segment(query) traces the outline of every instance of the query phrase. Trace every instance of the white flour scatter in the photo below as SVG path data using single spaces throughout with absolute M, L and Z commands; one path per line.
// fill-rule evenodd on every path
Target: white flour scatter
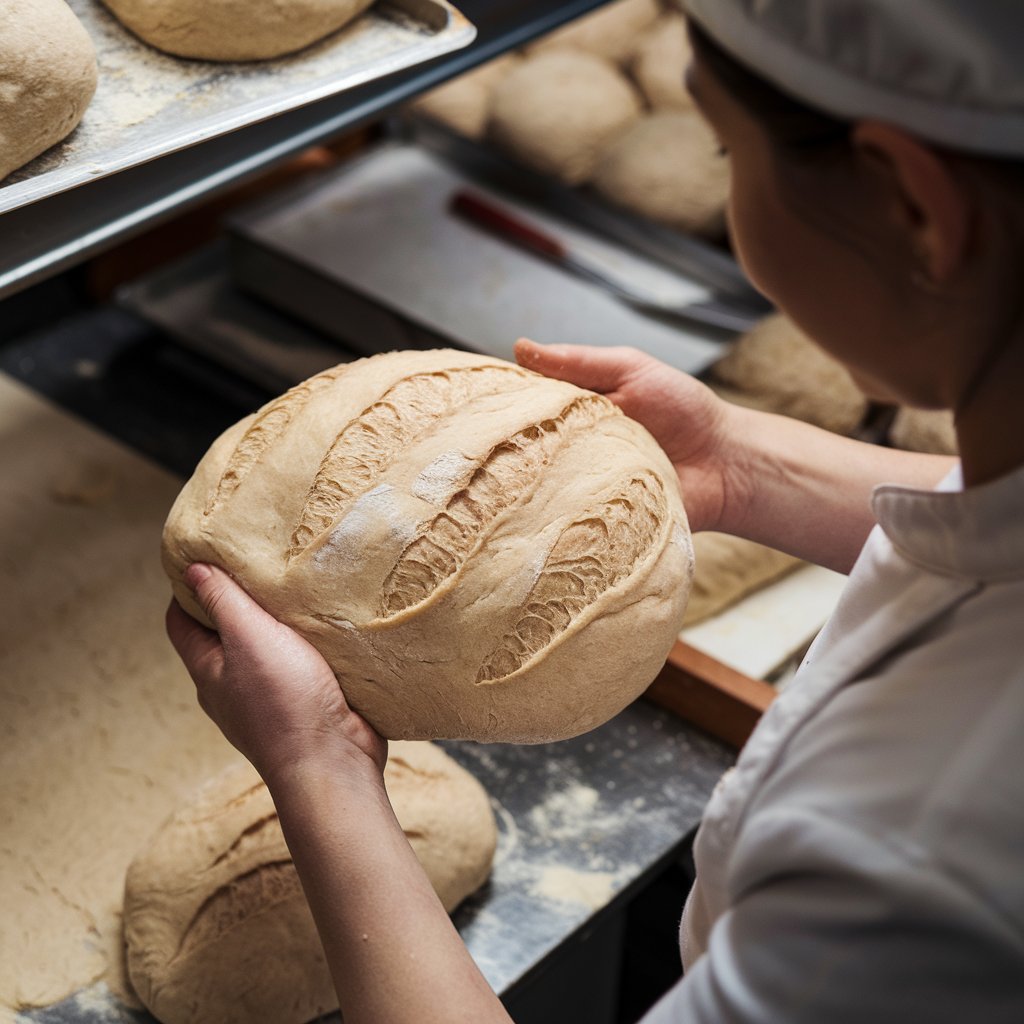
M 460 486 L 466 482 L 477 462 L 454 450 L 440 455 L 424 468 L 413 483 L 411 490 L 413 495 L 438 506 L 444 507 Z
M 607 903 L 615 893 L 623 873 L 581 871 L 562 865 L 552 865 L 544 868 L 532 891 L 538 896 L 564 903 L 579 904 L 595 910 Z
M 403 513 L 395 499 L 394 488 L 391 484 L 382 484 L 358 498 L 349 511 L 334 527 L 325 543 L 315 552 L 314 561 L 317 566 L 324 566 L 337 560 L 347 565 L 356 566 L 363 560 L 370 540 L 383 528 L 392 536 L 399 536 L 401 540 L 411 539 L 417 524 Z

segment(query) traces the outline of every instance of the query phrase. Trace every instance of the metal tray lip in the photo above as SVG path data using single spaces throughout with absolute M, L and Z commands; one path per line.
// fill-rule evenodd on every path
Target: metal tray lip
M 136 145 L 127 139 L 102 161 L 70 152 L 61 165 L 0 186 L 0 216 L 104 177 L 135 167 L 296 109 L 468 46 L 477 36 L 477 28 L 446 0 L 424 0 L 446 13 L 446 27 L 430 33 L 420 31 L 415 42 L 388 55 L 386 60 L 369 58 L 356 63 L 338 76 L 314 79 L 307 89 L 298 90 L 295 84 L 281 93 L 259 98 L 218 113 L 204 115 L 182 128 L 172 128 L 165 137 L 157 137 Z M 305 50 L 273 60 L 254 62 L 211 62 L 172 57 L 154 50 L 157 55 L 200 68 L 209 68 L 214 76 L 241 76 L 265 69 L 268 77 L 285 63 L 294 64 Z M 385 0 L 364 13 L 361 17 L 373 16 L 394 22 L 409 17 L 402 10 L 402 0 Z M 146 46 L 120 25 L 131 46 Z M 338 30 L 335 45 L 343 47 L 343 35 L 355 22 Z M 104 7 L 98 16 L 113 18 Z M 333 37 L 312 46 L 320 46 Z M 139 122 L 125 127 L 138 127 Z

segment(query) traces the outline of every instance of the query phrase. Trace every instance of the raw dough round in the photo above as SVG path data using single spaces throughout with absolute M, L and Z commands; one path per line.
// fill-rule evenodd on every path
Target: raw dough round
M 631 58 L 630 70 L 650 106 L 656 109 L 662 108 L 688 110 L 693 107 L 693 102 L 684 82 L 685 73 L 692 56 L 688 38 L 685 17 L 669 12 L 659 19 L 643 36 Z
M 301 1024 L 338 1008 L 337 999 L 315 925 L 287 848 L 270 794 L 252 767 L 244 764 L 230 768 L 201 789 L 194 800 L 168 818 L 132 863 L 126 877 L 124 919 L 129 975 L 144 1005 L 164 1024 Z M 394 743 L 385 773 L 386 788 L 398 819 L 444 906 L 450 911 L 487 880 L 498 834 L 486 792 L 475 778 L 431 744 Z
M 494 141 L 521 161 L 543 173 L 553 175 L 570 184 L 579 184 L 588 179 L 603 148 L 641 114 L 640 98 L 625 76 L 605 59 L 581 52 L 557 50 L 531 56 L 499 83 L 493 97 L 489 134 Z
M 102 0 L 123 24 L 145 42 L 158 49 L 178 56 L 218 61 L 241 61 L 273 58 L 299 50 L 335 32 L 367 9 L 374 0 L 288 0 L 287 4 L 273 0 Z
M 726 534 L 703 532 L 693 536 L 696 565 L 695 575 L 684 624 L 690 626 L 719 613 L 745 597 L 805 564 L 795 557 L 745 539 Z
M 0 180 L 70 134 L 80 121 L 97 87 L 97 68 L 94 47 L 84 28 L 63 0 L 0 0 Z
M 724 399 L 749 407 L 793 417 L 837 433 L 849 434 L 860 425 L 868 409 L 868 401 L 842 365 L 826 353 L 784 316 L 777 314 L 766 318 L 734 344 L 731 350 L 713 366 L 711 372 L 717 383 L 711 385 Z
M 484 356 L 444 350 L 390 353 L 335 368 L 309 380 L 231 428 L 215 443 L 174 505 L 165 528 L 162 556 L 179 602 L 200 620 L 203 616 L 180 579 L 190 561 L 223 565 L 269 611 L 304 635 L 330 662 L 350 703 L 389 739 L 468 738 L 487 741 L 542 742 L 574 736 L 603 723 L 642 692 L 660 669 L 681 625 L 692 569 L 692 549 L 674 468 L 652 437 L 603 397 Z
M 730 179 L 728 160 L 722 157 L 713 134 L 697 112 L 659 111 L 642 118 L 607 147 L 594 172 L 593 185 L 605 198 L 647 218 L 682 230 L 711 235 L 722 234 Z
M 435 89 L 416 100 L 412 105 L 413 109 L 443 123 L 455 131 L 469 138 L 480 139 L 485 135 L 490 112 L 492 94 L 499 81 L 509 73 L 522 59 L 517 55 L 509 54 L 487 63 Z
M 956 455 L 958 451 L 958 444 L 952 411 L 946 410 L 927 410 L 904 407 L 899 409 L 890 428 L 889 441 L 895 447 L 907 450 L 935 454 Z
M 544 52 L 556 49 L 575 49 L 595 54 L 615 62 L 625 62 L 632 50 L 637 36 L 659 16 L 661 10 L 657 0 L 615 0 L 547 35 L 531 46 L 529 52 Z

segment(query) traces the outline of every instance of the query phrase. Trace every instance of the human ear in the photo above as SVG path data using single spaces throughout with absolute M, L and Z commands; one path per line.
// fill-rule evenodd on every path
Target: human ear
M 882 173 L 885 186 L 891 190 L 897 228 L 906 234 L 909 250 L 918 264 L 918 270 L 933 284 L 947 283 L 963 264 L 967 253 L 972 208 L 970 200 L 949 162 L 930 148 L 899 129 L 880 122 L 864 121 L 855 125 L 852 135 L 853 148 L 870 166 Z

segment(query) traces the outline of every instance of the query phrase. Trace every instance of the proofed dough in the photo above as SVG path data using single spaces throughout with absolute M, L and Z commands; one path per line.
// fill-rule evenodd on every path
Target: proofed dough
M 120 21 L 143 40 L 158 49 L 179 56 L 221 61 L 239 61 L 273 58 L 301 49 L 338 30 L 369 7 L 373 0 L 184 0 L 102 0 Z
M 702 117 L 694 111 L 660 111 L 643 117 L 611 143 L 601 157 L 593 176 L 594 187 L 607 199 L 645 217 L 683 230 L 717 235 L 724 230 L 724 214 L 730 183 L 729 163 L 720 153 L 717 141 Z
M 686 610 L 685 625 L 690 626 L 723 611 L 746 596 L 805 564 L 799 559 L 771 548 L 731 535 L 703 531 L 693 536 L 696 567 L 690 601 Z
M 443 123 L 468 138 L 481 139 L 485 134 L 490 112 L 492 95 L 499 81 L 509 73 L 521 60 L 518 56 L 510 54 L 489 62 L 433 90 L 416 100 L 412 105 L 413 109 Z
M 531 51 L 541 52 L 557 49 L 575 49 L 596 54 L 618 63 L 627 59 L 639 34 L 659 16 L 660 10 L 657 0 L 614 0 L 593 12 L 578 19 L 551 33 L 532 45 Z
M 574 185 L 587 181 L 603 149 L 638 117 L 642 109 L 639 96 L 624 74 L 603 58 L 581 52 L 557 49 L 532 55 L 501 80 L 494 92 L 488 132 L 493 141 L 530 167 Z
M 936 454 L 954 455 L 958 453 L 958 445 L 953 414 L 950 410 L 928 410 L 903 407 L 898 410 L 889 431 L 889 441 L 895 447 L 912 451 Z
M 651 26 L 641 39 L 630 61 L 630 71 L 651 107 L 688 110 L 694 106 L 684 81 L 685 72 L 691 58 L 685 18 L 676 13 L 667 13 Z
M 537 742 L 574 736 L 607 720 L 643 691 L 661 667 L 681 624 L 692 568 L 692 550 L 674 468 L 652 437 L 605 398 L 482 355 L 443 351 L 390 353 L 332 369 L 304 383 L 228 430 L 211 448 L 170 512 L 164 535 L 164 563 L 179 601 L 200 620 L 204 617 L 180 579 L 189 562 L 204 561 L 224 566 L 267 609 L 311 641 L 331 664 L 350 703 L 388 738 L 453 738 Z
M 63 0 L 0 0 L 0 180 L 67 136 L 79 123 L 96 89 L 97 69 L 94 47 L 84 28 Z
M 849 434 L 860 425 L 868 409 L 868 401 L 842 365 L 817 345 L 784 316 L 777 314 L 766 318 L 735 343 L 729 352 L 712 367 L 712 385 L 722 398 L 748 407 L 789 416 L 840 434 Z
M 337 999 L 315 926 L 283 836 L 271 796 L 253 768 L 242 763 L 215 778 L 162 825 L 132 863 L 126 878 L 124 916 L 128 967 L 132 983 L 143 1004 L 164 1024 L 301 1024 L 337 1008 Z M 440 749 L 428 743 L 392 743 L 384 781 L 396 815 L 445 908 L 450 911 L 487 879 L 498 834 L 484 787 Z

